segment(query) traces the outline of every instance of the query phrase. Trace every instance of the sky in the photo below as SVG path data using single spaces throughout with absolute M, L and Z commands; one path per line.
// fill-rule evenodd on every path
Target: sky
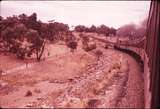
M 71 26 L 75 26 L 81 24 L 86 26 L 90 26 L 93 24 L 97 26 L 103 24 L 104 24 L 110 27 L 118 28 L 126 24 L 133 23 L 137 24 L 139 23 L 148 16 L 150 4 L 150 1 L 1 1 L 0 8 L 0 15 L 4 17 L 15 15 L 18 15 L 24 13 L 28 15 L 30 15 L 34 12 L 36 12 L 39 20 L 43 21 L 44 22 L 48 22 L 49 20 L 53 20 L 67 24 L 71 27 Z

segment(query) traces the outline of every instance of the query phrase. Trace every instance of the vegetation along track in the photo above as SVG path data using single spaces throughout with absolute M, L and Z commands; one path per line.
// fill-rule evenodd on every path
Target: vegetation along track
M 65 91 L 61 93 L 50 101 L 46 101 L 49 99 L 46 97 L 43 102 L 47 102 L 48 105 L 54 107 L 82 107 L 80 108 L 89 107 L 116 107 L 117 104 L 119 100 L 124 94 L 124 90 L 126 86 L 126 83 L 128 79 L 128 75 L 127 62 L 122 59 L 123 58 L 121 54 L 117 53 L 118 52 L 112 49 L 107 49 L 109 50 L 104 50 L 104 52 L 102 56 L 98 59 L 96 63 L 92 63 L 80 77 L 77 77 L 72 79 L 68 82 L 68 86 L 65 90 Z M 112 56 L 119 57 L 116 59 Z M 41 103 L 36 104 L 41 106 Z M 121 64 L 123 64 L 123 67 L 121 67 Z

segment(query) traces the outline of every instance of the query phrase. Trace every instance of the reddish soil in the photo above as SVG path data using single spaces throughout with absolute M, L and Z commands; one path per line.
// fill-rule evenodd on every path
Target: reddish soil
M 91 55 L 81 51 L 81 52 L 70 53 L 68 48 L 67 50 L 64 45 L 56 45 L 52 46 L 49 46 L 51 51 L 50 52 L 50 57 L 46 58 L 46 60 L 39 63 L 32 60 L 24 60 L 26 61 L 18 60 L 9 54 L 7 56 L 2 54 L 1 53 L 0 60 L 0 67 L 3 71 L 4 73 L 0 78 L 2 84 L 7 84 L 3 87 L 0 86 L 1 90 L 0 91 L 0 104 L 4 107 L 20 107 L 24 104 L 31 101 L 39 96 L 45 95 L 47 93 L 52 90 L 51 89 L 55 90 L 59 90 L 65 89 L 65 84 L 59 85 L 60 84 L 55 81 L 61 82 L 66 81 L 70 78 L 72 78 L 81 74 L 84 69 L 89 63 L 94 62 L 95 57 Z M 32 97 L 25 97 L 25 93 L 29 90 L 30 90 L 34 93 Z M 42 90 L 40 91 L 42 92 L 37 94 L 33 92 L 34 89 Z M 30 67 L 26 67 L 26 66 L 27 61 Z M 8 72 L 10 73 L 5 73 Z M 45 82 L 48 81 L 50 82 Z
M 79 45 L 78 50 L 73 53 L 70 53 L 68 47 L 67 49 L 60 41 L 58 44 L 52 45 L 47 45 L 47 48 L 50 53 L 50 56 L 47 56 L 47 49 L 42 57 L 46 59 L 38 63 L 32 59 L 23 60 L 18 60 L 13 56 L 9 54 L 8 55 L 0 54 L 0 69 L 4 70 L 0 78 L 0 106 L 5 108 L 34 107 L 51 108 L 55 107 L 78 108 L 94 107 L 101 108 L 123 107 L 132 108 L 143 107 L 143 80 L 141 74 L 140 68 L 137 62 L 133 58 L 126 54 L 112 49 L 104 49 L 102 45 L 97 42 L 98 46 L 96 50 L 88 52 L 83 51 Z M 101 50 L 103 53 L 99 58 L 94 54 L 97 49 Z

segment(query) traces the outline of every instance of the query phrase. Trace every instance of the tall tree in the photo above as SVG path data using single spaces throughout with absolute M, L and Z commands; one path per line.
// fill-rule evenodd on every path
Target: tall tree
M 29 29 L 27 33 L 26 34 L 26 35 L 28 42 L 32 43 L 30 44 L 30 48 L 29 55 L 32 55 L 30 54 L 35 53 L 36 55 L 37 61 L 40 61 L 43 53 L 44 51 L 45 46 L 46 42 L 46 40 L 44 38 L 40 37 L 40 36 L 37 30 Z

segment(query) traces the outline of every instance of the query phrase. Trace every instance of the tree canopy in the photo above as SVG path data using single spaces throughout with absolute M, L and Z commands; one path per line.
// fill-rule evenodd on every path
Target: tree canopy
M 75 31 L 80 32 L 94 32 L 100 34 L 104 34 L 105 36 L 109 36 L 111 34 L 116 35 L 116 29 L 112 27 L 111 28 L 103 24 L 101 25 L 96 27 L 95 25 L 90 26 L 92 27 L 87 27 L 83 25 L 77 25 L 74 29 Z
M 14 15 L 10 17 L 4 18 L 1 15 L 0 18 L 0 31 L 1 29 L 0 41 L 5 49 L 5 50 L 10 52 L 16 54 L 18 58 L 23 59 L 26 57 L 30 57 L 32 54 L 36 54 L 36 57 L 38 61 L 40 61 L 46 44 L 47 40 L 50 41 L 64 40 L 65 41 L 64 35 L 69 31 L 69 26 L 66 24 L 55 22 L 44 23 L 39 20 L 37 20 L 37 15 L 38 14 L 34 13 L 29 16 L 25 15 L 27 14 L 22 14 L 18 16 Z M 74 37 L 73 35 L 70 36 Z

